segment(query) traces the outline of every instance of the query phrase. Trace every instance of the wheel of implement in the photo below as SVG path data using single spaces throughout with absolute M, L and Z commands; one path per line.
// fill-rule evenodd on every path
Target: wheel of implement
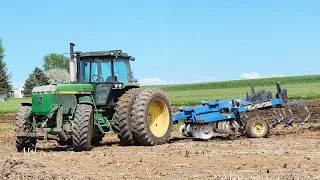
M 169 138 L 172 127 L 172 118 L 171 105 L 169 100 L 167 96 L 164 91 L 159 89 L 151 88 L 143 90 L 137 97 L 135 101 L 134 101 L 132 117 L 133 121 L 133 130 L 134 136 L 139 145 L 154 145 L 163 144 L 167 142 Z
M 88 151 L 92 149 L 91 145 L 93 133 L 93 109 L 91 105 L 85 104 L 78 104 L 75 113 L 73 128 L 73 150 L 77 152 L 82 151 Z
M 257 117 L 255 117 L 250 119 L 246 122 L 245 129 L 245 130 L 247 137 L 252 138 L 256 138 L 267 137 L 270 131 L 269 126 L 269 124 L 267 120 L 261 119 Z
M 132 108 L 135 100 L 137 96 L 142 90 L 137 88 L 135 88 L 127 91 L 120 97 L 118 101 L 115 109 L 114 118 L 114 125 L 116 130 L 114 131 L 118 134 L 118 138 L 120 139 L 121 144 L 126 145 L 131 145 L 135 144 L 132 131 L 132 118 L 131 120 L 132 114 Z
M 19 110 L 16 117 L 15 128 L 16 132 L 20 131 L 27 132 L 31 132 L 32 130 L 32 122 L 30 121 L 31 120 L 24 117 L 31 108 L 30 106 L 24 106 L 19 109 Z M 22 137 L 17 137 L 16 140 L 16 147 L 18 152 L 22 152 L 24 150 L 26 151 L 31 150 L 35 150 L 36 146 L 36 138 Z

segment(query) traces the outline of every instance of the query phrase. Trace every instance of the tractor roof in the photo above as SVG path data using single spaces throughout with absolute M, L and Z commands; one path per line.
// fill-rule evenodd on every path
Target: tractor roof
M 117 57 L 115 56 L 121 57 L 128 58 L 132 57 L 130 56 L 126 53 L 125 53 L 120 50 L 111 50 L 107 51 L 103 51 L 89 52 L 80 52 L 81 56 L 81 57 L 85 57 L 100 56 L 112 56 Z

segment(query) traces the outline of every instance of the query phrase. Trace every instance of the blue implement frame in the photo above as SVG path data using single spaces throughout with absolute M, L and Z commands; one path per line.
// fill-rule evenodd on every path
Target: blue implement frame
M 173 115 L 173 121 L 177 121 L 182 119 L 186 119 L 185 123 L 186 122 L 195 123 L 206 123 L 223 120 L 235 119 L 237 113 L 252 111 L 262 109 L 266 109 L 274 107 L 281 106 L 280 99 L 274 99 L 266 101 L 253 103 L 247 102 L 245 98 L 238 99 L 234 98 L 226 100 L 220 101 L 216 101 L 202 102 L 200 106 L 180 108 L 178 113 Z
M 255 92 L 251 85 L 252 95 L 249 96 L 247 92 L 247 98 L 233 98 L 225 100 L 220 101 L 216 100 L 206 101 L 201 102 L 201 105 L 193 107 L 183 107 L 179 108 L 179 112 L 173 115 L 173 120 L 175 124 L 180 120 L 184 119 L 184 122 L 188 124 L 200 123 L 204 124 L 218 121 L 238 119 L 240 118 L 240 113 L 242 113 L 259 110 L 263 110 L 273 108 L 282 108 L 291 106 L 295 105 L 300 106 L 304 106 L 304 102 L 301 100 L 293 102 L 288 102 L 287 95 L 287 89 L 280 89 L 280 84 L 279 82 L 276 84 L 277 92 L 276 98 L 272 98 L 271 93 L 265 91 Z M 310 113 L 306 107 L 308 114 L 307 118 L 300 124 L 306 123 L 310 118 Z M 277 125 L 279 122 L 276 122 Z

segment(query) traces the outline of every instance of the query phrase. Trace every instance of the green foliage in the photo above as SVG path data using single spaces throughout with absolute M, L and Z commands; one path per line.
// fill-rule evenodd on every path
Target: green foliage
M 43 65 L 44 71 L 48 71 L 49 69 L 58 68 L 66 69 L 69 73 L 69 65 L 70 59 L 60 54 L 55 53 L 51 53 L 43 57 L 44 64 Z
M 28 78 L 25 82 L 24 87 L 24 91 L 23 93 L 25 97 L 30 97 L 32 93 L 32 89 L 35 87 L 44 85 L 48 85 L 49 83 L 49 79 L 45 74 L 40 68 L 36 67 L 32 73 L 28 75 L 30 76 Z
M 5 53 L 4 55 L 5 49 L 3 48 L 2 41 L 0 38 L 0 94 L 1 92 L 5 92 L 5 93 L 10 91 L 12 87 L 9 81 L 10 77 L 10 76 L 7 71 L 6 64 L 4 61 Z
M 33 72 L 33 75 L 34 73 L 36 79 L 38 83 L 38 86 L 47 85 L 49 84 L 49 79 L 45 74 L 42 69 L 41 69 L 37 67 L 36 67 Z
M 320 75 L 311 75 L 307 76 L 299 76 L 281 77 L 269 78 L 257 79 L 241 80 L 223 81 L 219 82 L 201 83 L 191 84 L 173 85 L 155 86 L 153 87 L 158 87 L 166 91 L 186 91 L 204 89 L 218 89 L 231 88 L 248 87 L 252 84 L 255 86 L 272 86 L 276 84 L 276 82 L 280 82 L 282 85 L 295 84 L 305 83 L 316 82 L 320 82 Z
M 24 93 L 24 97 L 30 97 L 32 93 L 32 89 L 38 85 L 37 82 L 37 81 L 34 74 L 30 74 L 28 79 L 26 80 L 23 89 L 24 87 L 23 95 Z

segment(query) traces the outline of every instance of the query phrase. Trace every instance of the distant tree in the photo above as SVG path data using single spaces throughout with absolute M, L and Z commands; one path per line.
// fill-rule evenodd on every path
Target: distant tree
M 46 75 L 49 79 L 50 84 L 66 84 L 70 83 L 70 75 L 66 69 L 58 68 L 52 68 L 54 69 L 50 69 L 44 73 L 46 74 Z
M 12 87 L 9 80 L 11 75 L 8 74 L 8 70 L 4 61 L 5 53 L 4 55 L 5 49 L 3 48 L 2 39 L 0 39 L 0 93 L 6 93 L 10 91 Z
M 49 79 L 46 75 L 40 68 L 36 67 L 30 75 L 29 73 L 29 76 L 27 80 L 26 80 L 23 89 L 24 87 L 24 89 L 23 93 L 25 97 L 30 97 L 32 94 L 32 89 L 35 87 L 44 85 L 48 85 L 49 83 Z
M 67 69 L 65 70 L 69 71 L 69 63 L 70 59 L 60 54 L 55 53 L 51 53 L 43 57 L 44 64 L 43 65 L 44 71 L 48 71 L 49 69 L 58 68 Z
M 33 73 L 35 76 L 35 77 L 37 80 L 39 86 L 46 85 L 50 84 L 49 83 L 49 79 L 46 75 L 43 70 L 37 67 L 36 67 L 33 72 Z
M 32 89 L 37 86 L 38 86 L 38 83 L 36 78 L 34 74 L 32 73 L 31 73 L 28 78 L 25 82 L 24 86 L 23 89 L 24 87 L 23 93 L 24 97 L 30 97 L 32 94 Z

